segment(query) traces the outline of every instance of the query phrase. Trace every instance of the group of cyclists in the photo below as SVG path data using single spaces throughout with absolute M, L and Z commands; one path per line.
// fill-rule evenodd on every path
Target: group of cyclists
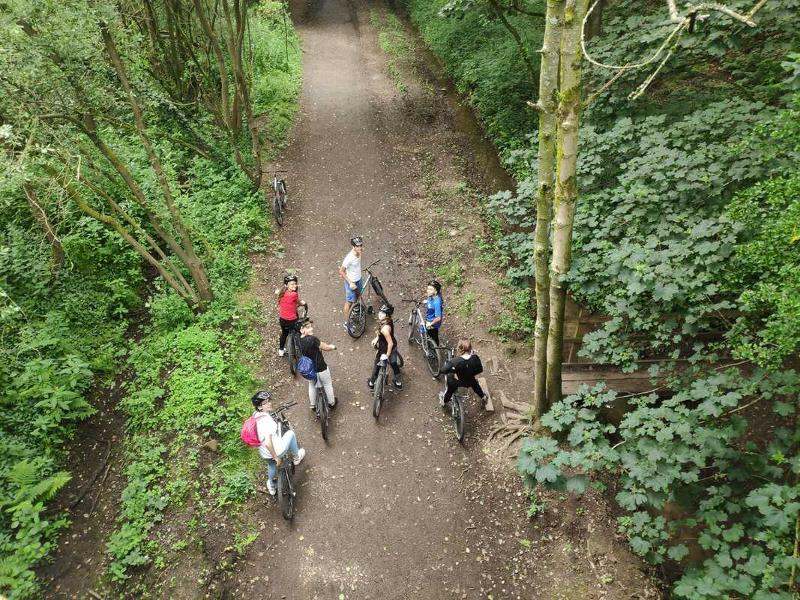
M 324 342 L 314 335 L 314 322 L 308 317 L 307 304 L 300 296 L 298 276 L 289 274 L 284 277 L 283 287 L 276 290 L 280 331 L 278 355 L 285 356 L 288 336 L 299 327 L 300 335 L 300 353 L 311 361 L 316 377 L 308 379 L 308 393 L 311 410 L 315 410 L 317 399 L 317 379 L 324 388 L 330 409 L 334 409 L 337 403 L 330 369 L 325 360 L 324 353 L 336 349 L 336 345 Z M 268 462 L 267 489 L 272 496 L 276 494 L 275 475 L 284 455 L 289 451 L 296 466 L 306 455 L 305 449 L 299 447 L 294 432 L 290 430 L 281 434 L 271 413 L 273 409 L 271 394 L 267 391 L 260 391 L 251 398 L 255 411 L 253 415 L 260 456 Z M 446 390 L 439 393 L 439 406 L 446 407 L 459 387 L 471 388 L 485 405 L 487 398 L 476 377 L 482 370 L 481 362 L 468 339 L 460 339 L 452 360 L 445 362 L 438 373 L 446 376 Z M 376 351 L 372 373 L 366 383 L 372 390 L 382 365 L 388 363 L 392 368 L 394 388 L 402 390 L 402 358 L 399 353 L 393 316 L 395 308 L 384 298 L 378 312 L 378 327 L 371 342 Z M 364 243 L 360 235 L 350 238 L 351 248 L 339 267 L 339 275 L 343 281 L 345 300 L 343 310 L 345 322 L 343 328 L 348 329 L 347 320 L 354 303 L 363 290 L 362 259 Z M 423 302 L 426 309 L 424 326 L 429 337 L 439 346 L 440 342 L 439 331 L 444 321 L 444 306 L 441 283 L 432 279 L 427 284 Z M 305 306 L 305 316 L 301 317 L 298 310 Z

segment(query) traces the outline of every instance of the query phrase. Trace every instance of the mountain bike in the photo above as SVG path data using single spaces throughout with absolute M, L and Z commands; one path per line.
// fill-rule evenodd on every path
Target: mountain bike
M 325 389 L 318 376 L 315 383 L 316 392 L 315 409 L 316 418 L 320 421 L 321 433 L 323 440 L 327 442 L 328 440 L 328 431 L 330 419 L 330 407 Z
M 281 463 L 277 470 L 277 498 L 280 505 L 283 516 L 286 520 L 292 520 L 294 513 L 294 505 L 296 492 L 292 480 L 295 471 L 294 458 L 291 451 L 287 451 L 281 459 Z M 275 420 L 278 426 L 278 435 L 282 436 L 288 431 L 293 429 L 285 413 L 288 409 L 296 405 L 296 402 L 290 402 L 279 406 L 276 410 L 270 413 Z
M 282 170 L 280 171 L 275 171 L 273 175 L 272 186 L 274 193 L 272 209 L 275 220 L 278 226 L 282 226 L 284 221 L 284 215 L 287 204 L 287 193 L 285 180 L 281 177 L 279 178 L 279 173 L 286 173 L 287 171 Z
M 449 401 L 449 412 L 452 419 L 455 432 L 459 442 L 463 444 L 466 426 L 466 405 L 469 395 L 468 388 L 458 387 Z M 451 362 L 455 352 L 453 348 L 448 348 L 445 362 Z M 444 390 L 446 393 L 447 385 L 447 377 L 444 377 Z M 445 409 L 448 408 L 446 404 Z
M 297 363 L 302 355 L 300 344 L 300 328 L 305 319 L 308 317 L 308 304 L 298 306 L 298 319 L 294 324 L 286 340 L 286 349 L 285 356 L 289 364 L 290 372 L 295 377 L 297 370 Z M 304 310 L 302 318 L 299 313 L 300 308 Z
M 367 314 L 372 314 L 373 312 L 371 292 L 374 292 L 384 303 L 389 304 L 384 293 L 381 282 L 378 278 L 370 269 L 381 261 L 378 259 L 363 270 L 367 273 L 366 279 L 363 283 L 360 290 L 356 288 L 356 299 L 351 307 L 346 324 L 346 328 L 349 335 L 353 338 L 359 338 L 365 332 Z
M 441 367 L 440 354 L 440 348 L 428 334 L 421 308 L 423 304 L 420 300 L 407 299 L 403 300 L 414 305 L 411 311 L 408 322 L 410 329 L 408 338 L 409 342 L 418 344 L 421 348 L 425 357 L 429 371 L 434 378 L 439 377 Z
M 388 360 L 382 360 L 377 377 L 375 379 L 372 391 L 373 395 L 373 415 L 376 420 L 379 418 L 380 412 L 384 399 L 385 392 L 387 388 L 389 367 Z M 401 369 L 404 363 L 402 356 L 398 351 L 397 356 L 398 365 Z

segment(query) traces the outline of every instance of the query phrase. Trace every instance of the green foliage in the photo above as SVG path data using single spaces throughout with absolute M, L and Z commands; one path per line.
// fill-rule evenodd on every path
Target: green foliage
M 800 514 L 800 491 L 795 483 L 800 472 L 800 430 L 796 424 L 800 378 L 793 370 L 775 374 L 759 371 L 747 379 L 734 369 L 723 372 L 693 372 L 669 385 L 673 395 L 663 401 L 653 393 L 628 399 L 628 411 L 617 426 L 603 421 L 603 409 L 618 402 L 617 394 L 599 385 L 592 389 L 585 388 L 554 406 L 541 423 L 555 434 L 563 435 L 568 447 L 561 447 L 552 437 L 526 439 L 520 454 L 518 469 L 530 486 L 540 485 L 583 494 L 591 474 L 602 473 L 617 479 L 616 501 L 626 513 L 619 519 L 620 530 L 629 538 L 632 550 L 655 564 L 685 559 L 690 543 L 703 558 L 690 562 L 672 591 L 679 597 L 695 599 L 729 597 L 790 598 L 790 573 L 797 560 L 792 558 L 796 520 Z M 788 427 L 779 427 L 767 439 L 758 441 L 747 435 L 749 424 L 742 411 L 751 402 L 769 403 L 779 417 L 786 418 Z M 689 530 L 696 534 L 696 543 L 686 541 Z
M 63 468 L 76 423 L 92 414 L 90 387 L 101 389 L 125 366 L 132 374 L 120 406 L 127 416 L 126 467 L 127 486 L 122 494 L 118 528 L 108 540 L 109 572 L 116 581 L 156 559 L 158 543 L 152 531 L 169 503 L 181 502 L 191 491 L 186 479 L 207 478 L 202 484 L 227 478 L 229 485 L 216 488 L 222 501 L 240 501 L 246 494 L 252 459 L 238 440 L 238 427 L 254 382 L 247 364 L 255 349 L 255 306 L 243 305 L 238 297 L 251 278 L 248 254 L 251 245 L 263 247 L 270 230 L 262 199 L 239 169 L 215 153 L 205 159 L 187 145 L 177 108 L 163 98 L 159 89 L 143 85 L 150 134 L 176 196 L 176 201 L 208 264 L 216 301 L 198 317 L 159 279 L 147 283 L 140 258 L 113 232 L 81 213 L 57 185 L 42 187 L 38 199 L 64 250 L 64 264 L 58 264 L 35 212 L 21 190 L 26 177 L 12 155 L 0 154 L 0 387 L 0 587 L 0 594 L 19 600 L 40 594 L 32 567 L 52 550 L 58 533 L 67 523 L 62 515 L 48 510 L 48 503 L 70 478 Z M 296 35 L 288 21 L 289 59 L 284 53 L 282 5 L 264 1 L 253 19 L 254 96 L 274 147 L 283 141 L 296 110 L 300 79 L 300 56 Z M 69 57 L 84 56 L 79 78 L 88 87 L 87 94 L 99 107 L 116 107 L 123 96 L 105 97 L 106 89 L 93 83 L 113 80 L 94 42 L 96 29 L 83 36 L 96 19 L 68 5 L 38 11 L 33 3 L 18 3 L 15 10 L 25 4 L 41 31 L 42 50 L 53 43 Z M 139 139 L 130 130 L 101 124 L 102 134 L 129 165 L 149 196 L 160 193 Z M 221 442 L 221 458 L 207 473 L 197 474 L 197 453 L 174 452 L 182 447 L 198 448 L 211 435 Z M 205 115 L 198 114 L 191 124 L 195 134 L 208 146 L 223 147 Z M 104 189 L 136 217 L 141 216 L 119 185 L 108 180 Z M 0 119 L 0 144 L 5 149 L 26 141 Z M 51 79 L 42 94 L 52 94 L 76 65 L 71 63 Z M 141 49 L 135 45 L 122 49 L 134 69 L 143 66 Z M 41 56 L 34 54 L 19 76 L 38 72 Z M 142 327 L 128 342 L 125 337 L 134 315 Z M 16 24 L 8 29 L 12 36 L 24 35 Z M 62 96 L 68 111 L 70 96 Z
M 402 65 L 412 66 L 414 58 L 411 41 L 398 18 L 392 13 L 388 13 L 384 16 L 378 9 L 370 9 L 370 20 L 372 24 L 378 31 L 378 39 L 379 45 L 387 57 L 386 68 L 397 89 L 401 94 L 405 94 L 409 88 L 403 79 Z
M 454 258 L 453 260 L 438 267 L 434 268 L 434 273 L 445 285 L 452 286 L 459 288 L 463 285 L 463 266 L 460 258 Z

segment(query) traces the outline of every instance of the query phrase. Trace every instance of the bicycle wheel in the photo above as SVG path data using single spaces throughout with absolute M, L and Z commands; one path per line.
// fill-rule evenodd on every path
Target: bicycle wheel
M 290 520 L 293 518 L 294 508 L 294 497 L 290 479 L 286 468 L 280 468 L 278 479 L 277 493 L 283 516 L 286 520 Z M 292 457 L 287 457 L 288 461 L 292 459 Z
M 280 180 L 278 184 L 278 193 L 280 200 L 282 209 L 285 209 L 287 205 L 287 193 L 285 183 L 283 180 Z
M 440 357 L 435 342 L 431 339 L 426 337 L 426 345 L 425 349 L 426 361 L 429 371 L 434 378 L 438 378 L 440 371 Z
M 374 384 L 373 393 L 373 415 L 376 420 L 379 418 L 383 397 L 386 378 L 386 365 L 383 365 L 380 370 Z
M 348 317 L 348 325 L 347 330 L 349 335 L 353 338 L 358 338 L 364 333 L 366 325 L 366 311 L 363 304 L 360 300 L 353 304 Z
M 275 220 L 278 226 L 282 226 L 284 221 L 283 204 L 279 194 L 276 192 L 273 202 L 273 212 Z
M 454 423 L 454 427 L 458 441 L 463 444 L 465 429 L 465 420 L 463 400 L 459 394 L 454 394 L 451 400 L 451 413 Z
M 411 314 L 409 318 L 409 332 L 408 339 L 409 343 L 414 342 L 414 338 L 418 331 L 418 325 L 416 315 L 416 311 L 412 310 Z
M 319 416 L 322 437 L 327 443 L 328 437 L 329 411 L 329 406 L 327 396 L 324 387 L 322 387 L 317 389 L 317 404 L 318 402 L 317 412 Z
M 287 340 L 287 347 L 286 352 L 290 370 L 292 377 L 296 375 L 297 362 L 299 361 L 300 353 L 299 344 L 295 333 L 292 331 Z

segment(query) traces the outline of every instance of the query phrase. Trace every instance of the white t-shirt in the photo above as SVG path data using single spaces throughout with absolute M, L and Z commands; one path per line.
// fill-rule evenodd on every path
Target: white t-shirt
M 356 255 L 352 249 L 343 260 L 342 265 L 346 272 L 347 279 L 354 283 L 360 281 L 362 277 L 361 261 L 361 257 Z
M 277 434 L 278 430 L 277 423 L 268 412 L 255 411 L 253 415 L 256 419 L 257 435 L 260 443 L 259 450 L 260 455 L 263 459 L 267 459 L 271 458 L 269 451 L 266 447 L 266 443 L 271 437 L 273 446 L 276 452 L 280 452 L 277 442 L 278 438 Z

